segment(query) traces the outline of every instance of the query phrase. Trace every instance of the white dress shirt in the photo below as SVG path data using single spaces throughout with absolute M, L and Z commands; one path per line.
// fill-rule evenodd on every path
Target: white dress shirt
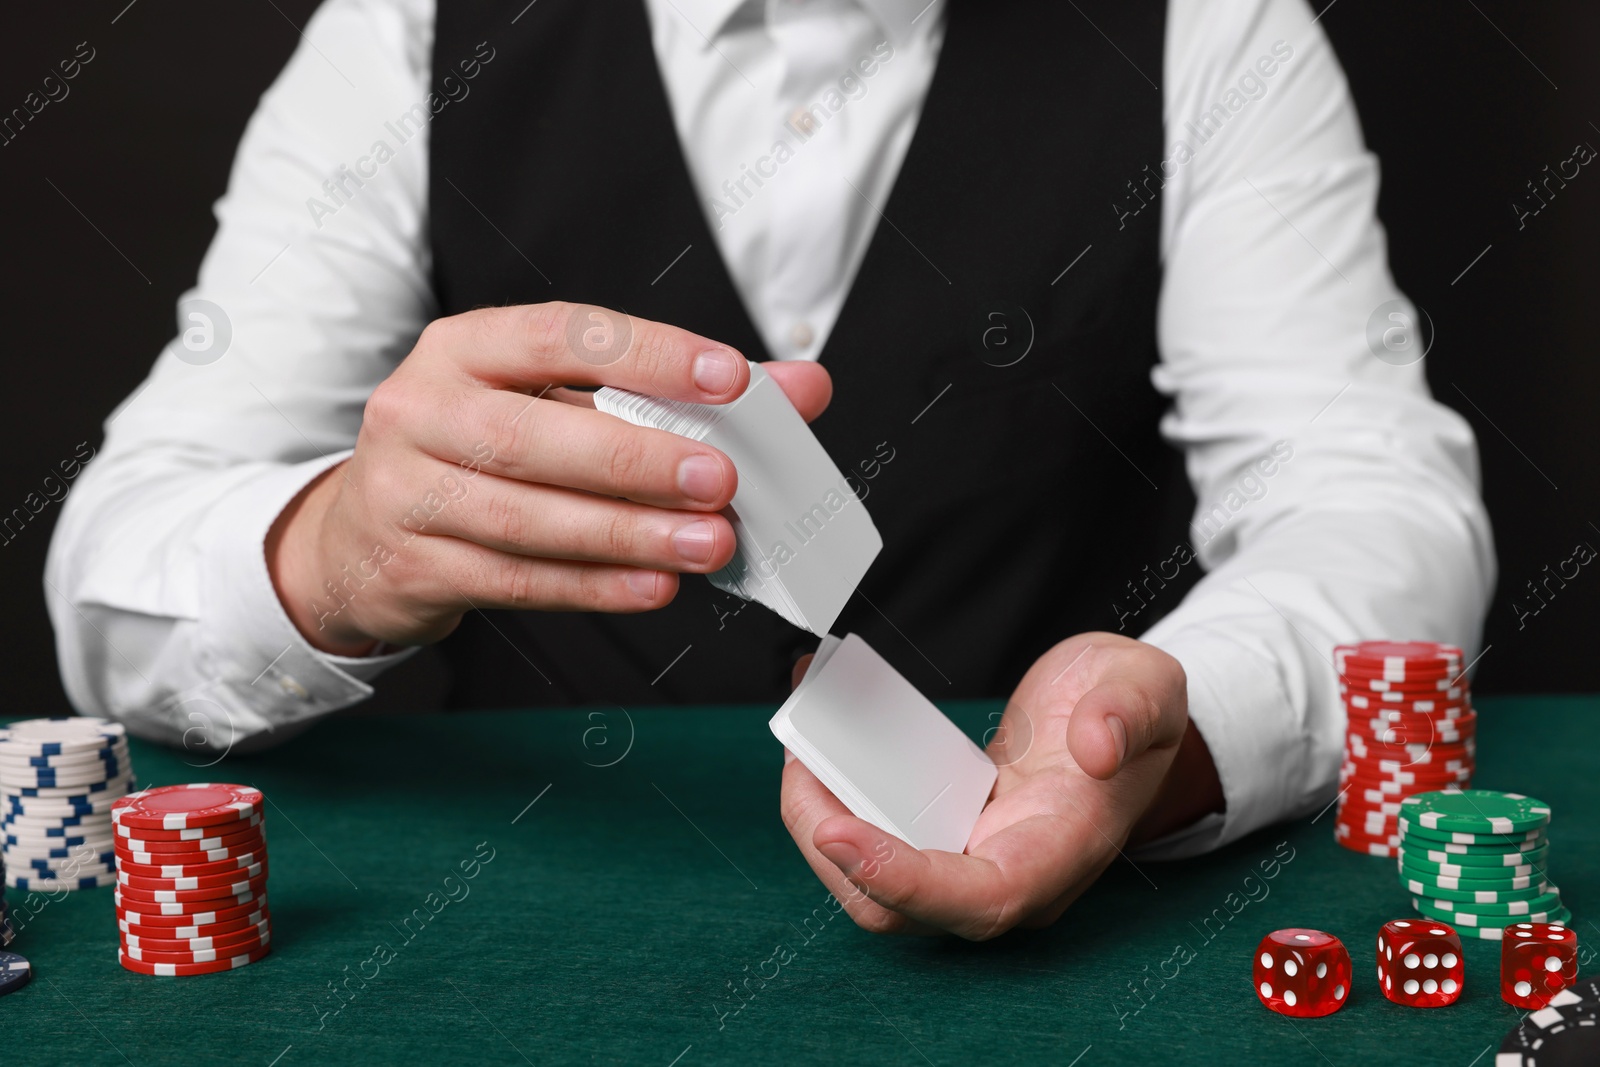
M 1200 851 L 1282 818 L 1318 810 L 1334 796 L 1344 720 L 1328 652 L 1335 643 L 1366 636 L 1427 637 L 1474 646 L 1495 574 L 1490 529 L 1478 495 L 1475 443 L 1466 422 L 1429 397 L 1420 365 L 1396 366 L 1370 351 L 1368 318 L 1396 292 L 1375 210 L 1379 167 L 1365 148 L 1341 69 L 1303 0 L 1171 0 L 1160 81 L 1169 149 L 1160 201 L 1163 268 L 1155 386 L 1174 400 L 1160 430 L 1182 450 L 1200 504 L 1192 539 L 1200 564 L 1151 560 L 1153 572 L 1204 564 L 1207 577 L 1144 637 L 1174 654 L 1189 672 L 1189 709 L 1218 766 L 1228 807 L 1161 845 L 1167 855 Z M 381 164 L 369 158 L 388 123 L 429 94 L 433 4 L 427 0 L 328 0 L 246 129 L 197 285 L 180 306 L 182 330 L 143 383 L 106 421 L 107 441 L 68 497 L 47 564 L 46 591 L 67 691 L 80 711 L 120 718 L 138 735 L 175 742 L 198 728 L 264 742 L 361 700 L 397 654 L 350 660 L 315 651 L 287 619 L 266 572 L 263 537 L 282 507 L 317 474 L 350 453 L 368 394 L 394 369 L 436 310 L 428 285 L 426 130 L 408 138 Z M 910 141 L 942 41 L 941 7 L 914 0 L 645 0 L 675 122 L 722 255 L 771 351 L 781 358 L 815 358 L 831 329 Z M 1129 634 L 1169 607 L 1148 573 L 1127 576 L 1145 595 L 1117 607 Z M 323 183 L 357 164 L 374 175 L 337 197 Z M 806 149 L 780 161 L 775 143 L 811 122 Z M 1071 122 L 1070 108 L 1040 118 Z

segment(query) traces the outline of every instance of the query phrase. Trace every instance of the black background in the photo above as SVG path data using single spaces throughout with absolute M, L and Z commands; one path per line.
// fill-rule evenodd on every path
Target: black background
M 1587 167 L 1520 229 L 1510 204 L 1543 169 L 1570 157 L 1580 141 L 1600 148 L 1597 12 L 1592 3 L 1447 0 L 1428 4 L 1315 0 L 1349 75 L 1369 143 L 1385 165 L 1380 214 L 1390 233 L 1393 268 L 1402 287 L 1431 317 L 1437 335 L 1426 365 L 1436 396 L 1464 414 L 1478 432 L 1486 494 L 1498 542 L 1500 580 L 1477 677 L 1479 691 L 1587 691 L 1597 688 L 1590 670 L 1600 575 L 1587 566 L 1538 611 L 1519 620 L 1516 604 L 1538 608 L 1525 589 L 1585 542 L 1600 548 L 1600 479 L 1591 456 L 1600 378 L 1587 311 L 1600 287 L 1594 250 L 1600 235 L 1600 168 Z M 223 191 L 236 142 L 258 98 L 296 45 L 314 0 L 116 2 L 33 6 L 12 13 L 0 43 L 0 114 L 8 113 L 84 40 L 97 51 L 62 101 L 48 105 L 0 155 L 0 196 L 5 204 L 0 285 L 6 380 L 0 395 L 0 515 L 10 512 L 85 441 L 98 446 L 101 420 L 138 383 L 175 330 L 174 301 L 192 283 L 215 226 L 210 206 Z M 0 550 L 0 635 L 12 714 L 65 711 L 40 576 L 59 504 L 52 504 Z

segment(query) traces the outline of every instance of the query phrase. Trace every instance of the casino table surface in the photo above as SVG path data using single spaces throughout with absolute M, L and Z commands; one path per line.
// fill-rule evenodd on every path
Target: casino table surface
M 1383 921 L 1412 913 L 1389 860 L 1359 856 L 1333 844 L 1330 814 L 1257 833 L 1208 857 L 1171 863 L 1120 861 L 1056 926 L 987 942 L 870 936 L 833 910 L 784 830 L 776 806 L 782 752 L 765 727 L 772 708 L 714 708 L 339 717 L 266 754 L 220 761 L 135 742 L 132 753 L 142 785 L 208 780 L 252 783 L 267 793 L 274 950 L 264 961 L 231 973 L 193 978 L 144 977 L 120 969 L 111 889 L 80 891 L 43 903 L 13 944 L 35 967 L 32 984 L 0 1000 L 0 1059 L 14 1064 L 333 1063 L 920 1064 L 1229 1063 L 1485 1065 L 1520 1014 L 1497 996 L 1498 942 L 1467 940 L 1465 994 L 1450 1008 L 1414 1011 L 1385 1001 L 1377 988 L 1372 945 Z M 1585 975 L 1600 940 L 1600 783 L 1593 742 L 1600 698 L 1542 697 L 1481 700 L 1478 785 L 1531 793 L 1553 805 L 1551 873 L 1575 913 Z M 1290 1020 L 1263 1009 L 1251 989 L 1251 952 L 1264 933 L 1286 926 L 1318 927 L 1344 939 L 1357 976 L 1346 1008 L 1324 1019 Z M 960 703 L 946 709 L 976 737 L 998 704 Z

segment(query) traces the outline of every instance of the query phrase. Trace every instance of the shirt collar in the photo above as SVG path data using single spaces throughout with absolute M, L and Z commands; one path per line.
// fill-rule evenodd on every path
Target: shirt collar
M 752 0 L 666 0 L 666 14 L 686 21 L 702 39 L 700 48 L 708 49 L 735 13 Z
M 918 34 L 926 31 L 943 17 L 944 0 L 894 0 L 857 0 L 883 30 L 893 44 L 902 45 Z
M 903 44 L 938 21 L 943 15 L 944 0 L 869 0 L 856 0 L 868 13 L 894 44 Z M 668 6 L 676 16 L 685 19 L 702 38 L 701 47 L 707 49 L 739 10 L 749 4 L 764 8 L 763 0 L 669 0 Z

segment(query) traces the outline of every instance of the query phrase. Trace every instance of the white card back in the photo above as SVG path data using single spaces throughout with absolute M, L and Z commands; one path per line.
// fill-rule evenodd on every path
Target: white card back
M 759 364 L 751 363 L 751 382 L 745 393 L 728 405 L 701 405 L 647 398 L 608 388 L 596 392 L 596 407 L 635 423 L 670 430 L 718 448 L 732 460 L 740 478 L 729 511 L 739 548 L 731 564 L 708 577 L 716 586 L 741 597 L 762 603 L 798 626 L 820 635 L 828 632 L 880 550 L 883 542 L 860 499 L 781 389 Z
M 772 730 L 858 816 L 920 848 L 962 853 L 997 778 L 997 770 L 987 754 L 860 638 L 851 633 L 814 660 L 804 680 L 770 722 Z M 843 778 L 843 784 L 829 783 L 828 778 Z M 857 793 L 855 805 L 844 794 Z

